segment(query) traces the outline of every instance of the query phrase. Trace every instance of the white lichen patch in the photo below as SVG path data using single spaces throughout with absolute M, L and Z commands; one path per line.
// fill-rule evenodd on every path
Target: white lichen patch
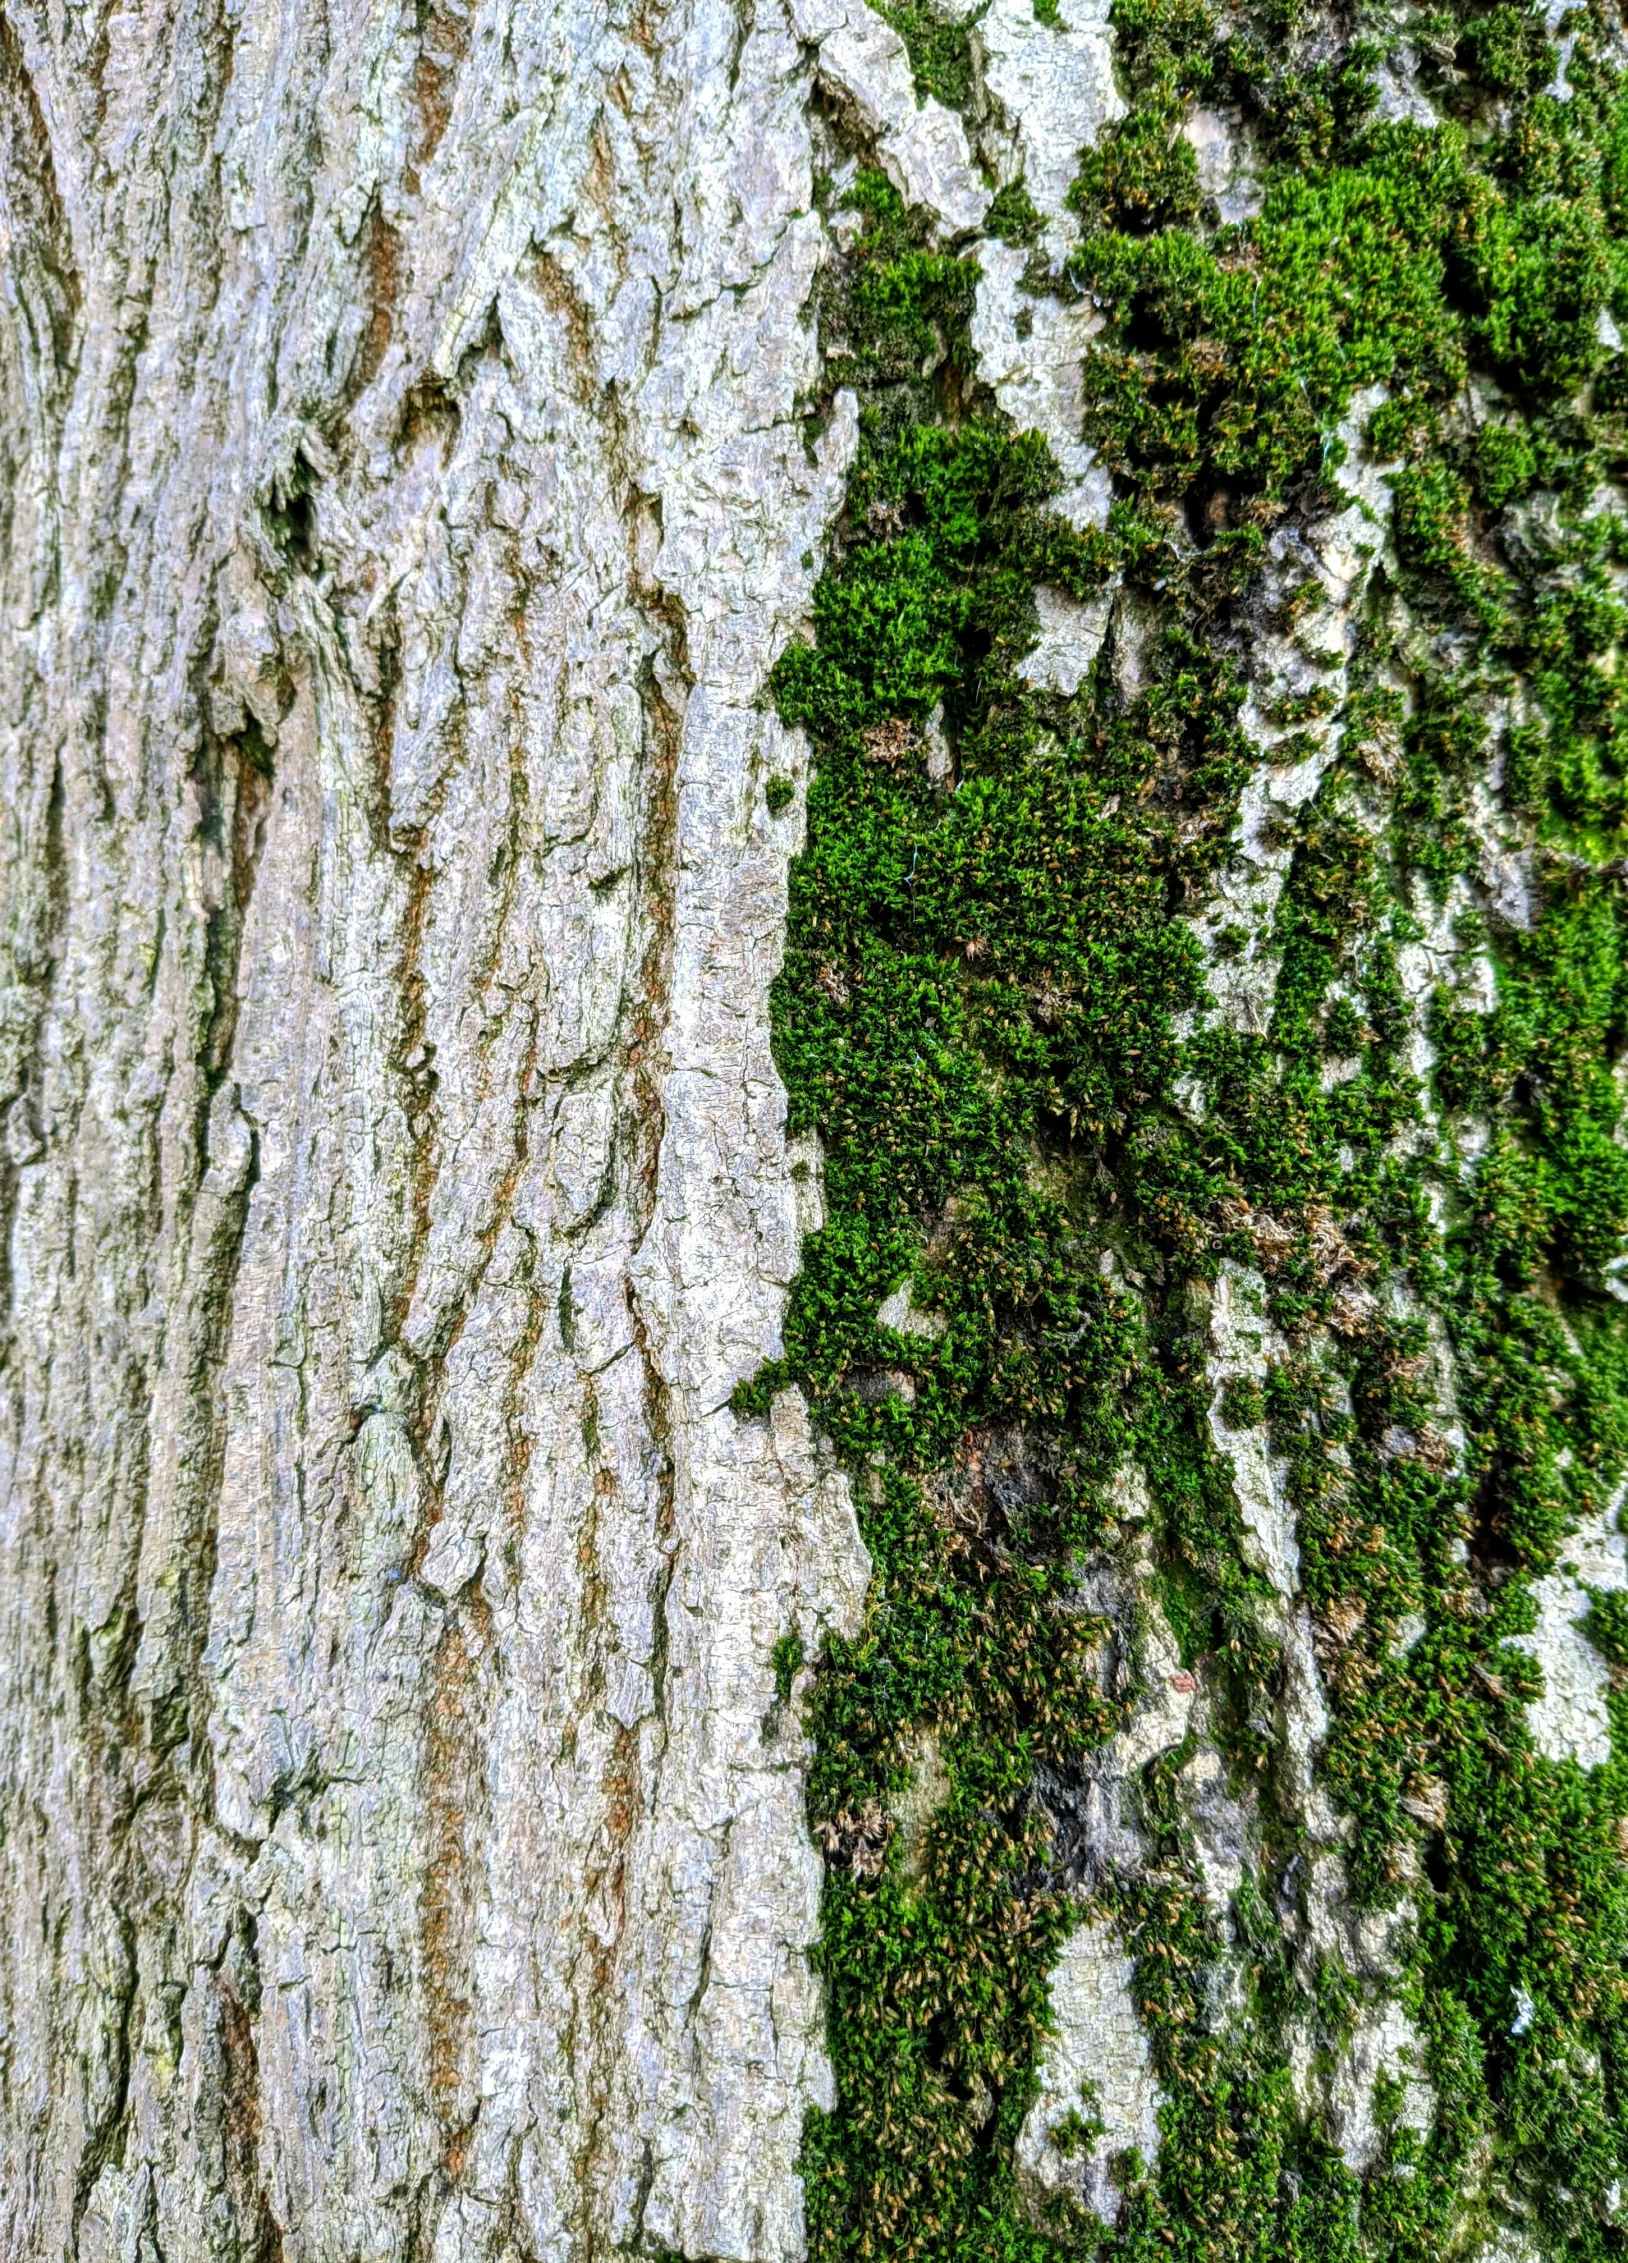
M 1067 210 L 1067 195 L 1079 172 L 1080 150 L 1095 144 L 1104 126 L 1125 113 L 1115 78 L 1108 0 L 1059 0 L 1056 23 L 1041 22 L 1029 0 L 992 0 L 977 20 L 974 37 L 986 90 L 1008 120 L 1012 144 L 1001 152 L 1003 177 L 1021 175 L 1033 204 L 1046 222 L 1045 247 L 1055 266 L 1078 236 L 1078 220 Z
M 1283 1668 L 1278 1707 L 1278 1725 L 1283 1785 L 1313 1844 L 1327 1844 L 1342 1836 L 1328 1796 L 1316 1780 L 1316 1760 L 1328 1737 L 1330 1722 L 1315 1653 L 1309 1612 L 1303 1603 L 1282 1620 Z
M 1331 1961 L 1369 1985 L 1400 1979 L 1417 1923 L 1415 1910 L 1407 1900 L 1376 1909 L 1352 1903 L 1343 1857 L 1326 1844 L 1310 1860 L 1307 1873 L 1302 1941 L 1308 1957 Z M 1344 1835 L 1337 1832 L 1325 1833 L 1325 1839 Z
M 1324 2129 L 1353 2174 L 1363 2175 L 1377 2160 L 1387 2135 L 1375 2099 L 1382 2080 L 1400 2087 L 1394 2115 L 1395 2124 L 1426 2136 L 1435 2121 L 1435 2096 L 1423 2073 L 1424 2041 L 1402 2005 L 1393 1999 L 1362 2008 L 1343 2047 L 1333 2054 L 1318 2049 L 1310 2024 L 1302 2021 L 1291 2031 L 1289 2061 L 1297 2106 L 1302 2115 Z
M 1438 113 L 1419 88 L 1417 81 L 1418 58 L 1414 48 L 1400 41 L 1375 69 L 1371 79 L 1377 97 L 1376 116 L 1385 123 L 1406 123 L 1429 129 L 1440 124 Z
M 1018 666 L 1017 675 L 1039 688 L 1052 690 L 1072 698 L 1096 662 L 1105 639 L 1112 605 L 1111 594 L 1104 592 L 1083 603 L 1043 583 L 1035 590 L 1040 633 L 1036 646 Z
M 1059 1850 L 1074 1876 L 1089 1881 L 1138 1869 L 1143 1859 L 1136 1795 L 1137 1780 L 1149 1761 L 1185 1742 L 1200 1698 L 1198 1678 L 1185 1668 L 1160 1598 L 1145 1478 L 1133 1462 L 1124 1464 L 1114 1483 L 1123 1525 L 1116 1545 L 1080 1567 L 1071 1607 L 1101 1618 L 1109 1631 L 1098 1655 L 1098 1687 L 1123 1707 L 1121 1728 L 1090 1756 L 1081 1781 L 1058 1793 Z
M 918 1308 L 913 1301 L 913 1282 L 907 1277 L 879 1306 L 877 1316 L 879 1325 L 897 1332 L 935 1341 L 946 1332 L 948 1322 L 944 1313 Z
M 1114 2157 L 1134 2148 L 1148 2168 L 1156 2161 L 1160 2137 L 1158 2111 L 1163 2098 L 1154 2073 L 1150 2045 L 1131 1994 L 1133 1967 L 1111 1926 L 1094 1919 L 1079 1926 L 1066 1943 L 1051 1982 L 1053 2029 L 1041 2066 L 1041 2091 L 1023 2126 L 1016 2148 L 1017 2167 L 1046 2193 L 1069 2192 L 1107 2225 L 1116 2222 L 1122 2198 L 1113 2176 Z
M 1242 1428 L 1231 1427 L 1221 1412 L 1227 1385 L 1240 1379 L 1259 1384 L 1266 1376 L 1270 1360 L 1284 1350 L 1281 1337 L 1265 1315 L 1265 1282 L 1260 1273 L 1228 1259 L 1223 1261 L 1212 1294 L 1209 1323 L 1211 1352 L 1208 1368 L 1212 1391 L 1209 1425 L 1217 1447 L 1232 1462 L 1235 1495 L 1245 1530 L 1245 1555 L 1285 1599 L 1292 1597 L 1298 1586 L 1299 1558 L 1285 1462 L 1272 1453 L 1265 1422 Z
M 1203 1743 L 1181 1769 L 1178 1781 L 1207 1900 L 1223 1914 L 1254 1863 L 1255 1833 L 1251 1809 L 1231 1794 L 1222 1757 L 1211 1744 Z
M 998 403 L 1020 429 L 1036 431 L 1046 439 L 1062 475 L 1063 488 L 1052 507 L 1077 528 L 1105 524 L 1113 490 L 1107 474 L 1096 462 L 1094 449 L 1081 437 L 1083 362 L 1102 320 L 1088 301 L 1069 303 L 1022 287 L 1030 256 L 1022 247 L 989 240 L 976 247 L 980 276 L 969 334 L 980 377 L 994 391 Z
M 1477 2252 L 1473 2263 L 1546 2263 L 1538 2246 L 1524 2233 L 1509 2227 L 1503 2227 Z
M 860 0 L 793 0 L 792 16 L 799 37 L 818 51 L 820 77 L 831 94 L 851 111 L 863 131 L 873 139 L 880 162 L 908 204 L 923 210 L 951 235 L 978 227 L 987 211 L 991 195 L 974 167 L 962 119 L 932 98 L 918 103 L 906 45 L 896 30 Z
M 1078 221 L 1066 204 L 1083 149 L 1095 145 L 1104 127 L 1125 112 L 1116 82 L 1106 0 L 1060 0 L 1057 23 L 1040 22 L 1028 0 L 994 0 L 979 12 L 973 30 L 973 59 L 994 114 L 981 135 L 983 155 L 1001 180 L 1020 179 L 1044 223 L 1044 253 L 1054 273 L 1078 235 Z M 1102 320 L 1088 300 L 1068 300 L 1034 288 L 1031 252 L 992 239 L 977 246 L 980 277 L 970 334 L 978 372 L 1017 427 L 1043 435 L 1062 473 L 1062 490 L 1052 506 L 1075 526 L 1103 525 L 1111 502 L 1111 484 L 1082 435 L 1081 365 Z
M 1214 203 L 1222 225 L 1238 225 L 1256 217 L 1261 209 L 1261 189 L 1249 148 L 1237 119 L 1230 120 L 1203 107 L 1192 114 L 1182 128 L 1183 136 L 1194 149 L 1201 192 Z
M 1266 1424 L 1234 1429 L 1221 1412 L 1228 1383 L 1260 1383 L 1285 1346 L 1266 1315 L 1264 1276 L 1229 1259 L 1220 1267 L 1210 1306 L 1211 1432 L 1231 1463 L 1247 1558 L 1268 1576 L 1277 1595 L 1275 1622 L 1282 1660 L 1276 1719 L 1279 1794 L 1302 1826 L 1310 1856 L 1302 1912 L 1288 1923 L 1297 1973 L 1310 2000 L 1320 1964 L 1328 1961 L 1360 1978 L 1371 1993 L 1350 2034 L 1333 2050 L 1320 2043 L 1310 2005 L 1292 2032 L 1290 2058 L 1300 2110 L 1323 2129 L 1359 2175 L 1377 2158 L 1383 2138 L 1375 2092 L 1382 2080 L 1401 2085 L 1398 2119 L 1421 2133 L 1431 2127 L 1435 2103 L 1424 2077 L 1421 2041 L 1403 2006 L 1388 1992 L 1400 1980 L 1414 1912 L 1406 1904 L 1380 1911 L 1359 1910 L 1350 1903 L 1342 1848 L 1350 1831 L 1318 1779 L 1318 1760 L 1331 1728 L 1308 1608 L 1299 1597 L 1299 1555 L 1285 1465 L 1271 1453 Z M 1202 1746 L 1182 1773 L 1194 1851 L 1209 1899 L 1223 1903 L 1238 1887 L 1252 1854 L 1248 1816 L 1227 1798 L 1218 1758 Z
M 817 1132 L 812 1130 L 787 1140 L 787 1164 L 794 1195 L 796 1228 L 799 1238 L 821 1230 L 826 1218 L 823 1178 L 823 1153 Z
M 1292 838 L 1283 822 L 1316 794 L 1341 744 L 1337 716 L 1355 646 L 1357 609 L 1374 567 L 1384 554 L 1390 468 L 1374 461 L 1365 444 L 1365 425 L 1386 394 L 1376 386 L 1354 396 L 1336 434 L 1345 453 L 1333 476 L 1347 498 L 1342 508 L 1303 528 L 1279 528 L 1269 539 L 1262 591 L 1264 607 L 1310 587 L 1314 602 L 1300 605 L 1298 625 L 1290 632 L 1261 623 L 1252 641 L 1252 689 L 1239 718 L 1262 758 L 1244 787 L 1229 859 L 1217 875 L 1212 896 L 1192 923 L 1204 949 L 1211 1001 L 1206 1023 L 1264 1036 L 1270 1026 L 1280 962 L 1261 941 L 1270 929 L 1292 859 Z M 1328 714 L 1294 726 L 1270 720 L 1274 702 L 1319 694 Z
M 1133 1698 L 1129 1721 L 1110 1743 L 1110 1768 L 1122 1778 L 1138 1772 L 1148 1761 L 1180 1744 L 1187 1734 L 1196 1690 L 1195 1677 L 1182 1666 L 1179 1648 L 1153 1584 L 1150 1558 L 1143 1554 L 1138 1564 L 1133 1662 Z
M 1464 880 L 1455 874 L 1439 907 L 1421 882 L 1415 885 L 1413 908 L 1420 932 L 1397 947 L 1397 970 L 1411 1020 L 1405 1062 L 1420 1083 L 1422 1120 L 1397 1134 L 1398 1153 L 1430 1144 L 1439 1118 L 1428 1080 L 1437 1055 L 1428 1033 L 1430 1010 L 1439 992 L 1457 1011 L 1490 1014 L 1497 1004 L 1496 973 L 1489 953 L 1481 948 L 1467 954 L 1458 936 L 1458 924 L 1472 908 L 1472 899 Z
M 910 1757 L 906 1783 L 889 1810 L 897 1833 L 901 1873 L 911 1883 L 921 1875 L 928 1829 L 951 1795 L 951 1780 L 937 1738 L 926 1732 L 917 1741 Z
M 1197 1687 L 1195 1677 L 1185 1669 L 1158 1592 L 1153 1537 L 1149 1525 L 1151 1506 L 1145 1475 L 1135 1463 L 1127 1461 L 1116 1474 L 1113 1488 L 1125 1535 L 1119 1552 L 1088 1569 L 1079 1586 L 1083 1606 L 1100 1611 L 1118 1624 L 1122 1663 L 1117 1693 L 1128 1699 L 1127 1722 L 1104 1749 L 1104 1773 L 1120 1782 L 1136 1774 L 1151 1758 L 1180 1744 L 1188 1733 Z
M 1574 1761 L 1585 1769 L 1601 1766 L 1611 1758 L 1609 1707 L 1610 1669 L 1582 1630 L 1592 1603 L 1589 1589 L 1616 1593 L 1628 1588 L 1628 1545 L 1617 1524 L 1620 1497 L 1608 1509 L 1585 1523 L 1563 1543 L 1561 1565 L 1531 1584 L 1539 1619 L 1533 1632 L 1511 1638 L 1513 1645 L 1530 1653 L 1542 1667 L 1544 1691 L 1526 1706 L 1527 1721 L 1539 1751 L 1552 1761 Z

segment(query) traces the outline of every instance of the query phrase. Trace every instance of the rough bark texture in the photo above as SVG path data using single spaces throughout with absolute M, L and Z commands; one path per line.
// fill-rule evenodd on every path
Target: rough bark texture
M 840 417 L 810 446 L 796 414 L 814 353 L 805 309 L 823 238 L 810 198 L 809 64 L 778 7 L 32 7 L 0 16 L 4 562 L 5 1340 L 0 2248 L 7 2256 L 587 2256 L 630 2241 L 765 2259 L 799 2251 L 801 2114 L 826 2081 L 807 1957 L 818 1897 L 795 1739 L 773 1724 L 775 1642 L 853 1617 L 866 1571 L 843 1481 L 821 1473 L 794 1397 L 765 1432 L 728 1412 L 730 1387 L 773 1350 L 797 1235 L 766 1016 L 800 804 L 773 815 L 763 785 L 802 760 L 760 698 L 767 668 L 803 612 L 851 437 Z

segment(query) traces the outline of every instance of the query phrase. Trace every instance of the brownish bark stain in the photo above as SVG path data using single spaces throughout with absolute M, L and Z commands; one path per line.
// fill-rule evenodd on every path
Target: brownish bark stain
M 414 68 L 414 93 L 420 122 L 415 155 L 419 170 L 431 161 L 450 121 L 458 74 L 469 48 L 473 10 L 466 0 L 433 0 L 421 17 L 420 50 Z
M 369 297 L 369 320 L 363 335 L 357 367 L 357 389 L 364 390 L 378 373 L 390 345 L 401 287 L 402 239 L 398 231 L 375 204 L 368 235 L 365 258 L 365 271 Z
M 454 2184 L 464 2171 L 478 2108 L 474 2063 L 475 1962 L 488 1804 L 486 1752 L 494 1687 L 495 1645 L 490 1608 L 477 1586 L 463 1597 L 449 1618 L 433 1662 L 425 1760 L 425 1844 L 420 1919 L 429 2049 L 428 2088 L 442 2134 L 444 2175 Z
M 258 2057 L 252 2013 L 229 1972 L 223 1969 L 213 1976 L 220 2018 L 221 2126 L 225 2188 L 230 2203 L 240 2263 L 283 2263 L 283 2235 L 261 2178 L 259 2153 L 262 2125 Z

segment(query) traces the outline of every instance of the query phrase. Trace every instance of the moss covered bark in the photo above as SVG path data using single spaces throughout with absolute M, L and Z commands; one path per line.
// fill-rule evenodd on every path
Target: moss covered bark
M 1622 29 L 1598 9 L 1549 25 L 1513 6 L 1377 13 L 1121 0 L 1114 17 L 1126 115 L 1083 160 L 1065 291 L 1091 296 L 1105 324 L 1086 365 L 1085 431 L 1114 477 L 1107 525 L 1080 531 L 1048 511 L 1056 473 L 979 391 L 967 338 L 976 256 L 931 247 L 881 175 L 860 174 L 843 199 L 863 223 L 822 309 L 828 367 L 861 393 L 861 454 L 811 642 L 778 669 L 780 714 L 810 732 L 816 767 L 776 1015 L 794 1128 L 821 1141 L 828 1222 L 806 1245 L 781 1362 L 738 1397 L 748 1415 L 794 1379 L 854 1475 L 877 1572 L 864 1634 L 827 1646 L 813 1681 L 811 1816 L 832 1860 L 823 1917 L 838 2104 L 805 2138 L 817 2257 L 1418 2258 L 1491 2252 L 1616 2256 L 1628 2077 L 1628 1719 L 1610 1698 L 1619 1758 L 1553 1757 L 1532 1727 L 1539 1586 L 1613 1500 L 1628 1461 L 1628 1151 L 1623 1142 L 1625 757 L 1628 110 Z M 1284 1748 L 1285 1612 L 1249 1541 L 1221 1438 L 1262 1430 L 1287 1492 L 1329 1723 L 1317 1762 L 1353 1910 L 1407 1917 L 1387 1985 L 1418 2034 L 1433 2110 L 1414 2116 L 1382 2073 L 1379 2152 L 1358 2174 L 1307 2102 L 1303 2058 L 1336 2063 L 1373 1982 L 1314 1938 L 1305 1798 Z M 1085 1574 L 1122 1531 L 1126 1468 L 1146 1474 L 1159 1590 L 1252 1842 L 1228 1906 L 1208 1892 L 1176 1781 L 1193 1740 L 1150 1762 L 1136 1790 L 1137 1860 L 1084 1867 L 1069 1851 L 1070 1801 L 1122 1717 Z M 1164 2101 L 1157 2160 L 1116 2162 L 1114 2222 L 1024 2184 L 1013 2149 L 1036 2094 L 1052 1964 L 1083 1907 L 1105 1914 L 1125 1943 Z M 1256 771 L 1302 761 L 1315 790 L 1269 817 L 1286 876 L 1252 924 L 1224 887 Z M 1110 607 L 1102 653 L 1072 697 L 1030 681 L 1038 586 Z M 1211 1300 L 1227 1267 L 1261 1278 L 1271 1357 L 1216 1398 Z M 1362 490 L 1377 552 L 1334 647 L 1313 541 Z M 1186 130 L 1201 109 L 1222 118 L 1256 185 L 1249 218 L 1222 221 Z M 1628 1614 L 1602 1593 L 1589 1634 L 1628 1669 Z M 959 48 L 915 28 L 938 92 L 954 100 Z M 1264 969 L 1258 1014 L 1224 1010 L 1243 965 Z M 991 225 L 1021 237 L 1027 199 L 1010 183 Z

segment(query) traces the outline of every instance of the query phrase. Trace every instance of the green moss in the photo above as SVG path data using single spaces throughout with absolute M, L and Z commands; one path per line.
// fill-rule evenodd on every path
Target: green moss
M 966 23 L 948 20 L 920 0 L 886 0 L 877 10 L 900 34 L 906 45 L 918 96 L 933 98 L 953 110 L 965 107 L 973 96 L 969 28 Z
M 1488 422 L 1477 437 L 1475 479 L 1478 499 L 1487 510 L 1497 511 L 1526 492 L 1537 478 L 1537 456 L 1528 434 L 1522 426 Z
M 926 249 L 909 223 L 900 194 L 879 170 L 861 172 L 843 203 L 864 216 L 865 229 L 850 261 L 828 272 L 820 300 L 822 340 L 834 376 L 869 393 L 873 420 L 932 414 L 932 400 L 921 396 L 922 382 L 950 360 L 963 360 L 965 331 L 977 285 L 977 267 L 973 261 Z
M 1591 501 L 1628 463 L 1628 386 L 1596 336 L 1602 307 L 1624 308 L 1628 111 L 1593 18 L 1578 15 L 1562 101 L 1542 25 L 1516 9 L 1442 11 L 1401 21 L 1443 122 L 1427 130 L 1374 117 L 1375 41 L 1289 4 L 1209 13 L 1194 0 L 1121 0 L 1114 19 L 1128 112 L 1083 161 L 1071 279 L 1107 318 L 1084 375 L 1086 430 L 1115 479 L 1107 530 L 1082 536 L 1049 512 L 1055 467 L 978 397 L 966 342 L 974 265 L 926 245 L 879 174 L 850 192 L 864 228 L 820 307 L 831 379 L 859 389 L 862 445 L 810 644 L 785 655 L 774 693 L 816 756 L 774 1028 L 794 1129 L 820 1132 L 828 1224 L 806 1243 L 780 1361 L 735 1395 L 745 1420 L 795 1381 L 852 1475 L 877 1573 L 863 1632 L 822 1655 L 808 1704 L 811 1815 L 831 1853 L 823 1945 L 838 2099 L 804 2148 L 815 2257 L 1155 2256 L 1275 2263 L 1444 2256 L 1501 2194 L 1551 2255 L 1615 2256 L 1628 2078 L 1628 1888 L 1617 1845 L 1628 1775 L 1544 1760 L 1525 1726 L 1531 1585 L 1628 1467 L 1628 1318 L 1607 1287 L 1628 1231 L 1617 1065 L 1628 1042 L 1621 522 Z M 1113 1531 L 1116 1473 L 1129 1456 L 1147 1472 L 1161 1594 L 1235 1784 L 1258 1801 L 1263 1857 L 1222 1924 L 1203 1894 L 1168 1755 L 1142 1781 L 1143 1870 L 1098 1884 L 1127 1944 L 1166 2102 L 1156 2163 L 1123 2162 L 1115 2232 L 1018 2191 L 1011 2146 L 1034 2094 L 1051 1964 L 1075 1910 L 1052 1819 L 1120 1713 L 1102 1689 L 1098 1626 L 1074 1606 L 1077 1565 Z M 1305 1856 L 1272 1722 L 1283 1670 L 1209 1419 L 1207 1288 L 1224 1259 L 1257 1271 L 1284 1354 L 1220 1403 L 1233 1428 L 1266 1423 L 1290 1493 L 1331 1716 L 1320 1779 L 1347 1822 L 1350 1890 L 1369 1908 L 1411 1898 L 1420 1920 L 1405 1979 L 1438 2101 L 1428 2136 L 1393 2122 L 1378 2165 L 1359 2179 L 1296 2113 L 1287 2044 L 1308 2005 L 1332 2051 L 1357 2011 L 1356 1981 L 1325 1959 L 1310 1991 L 1283 1930 Z M 1345 677 L 1267 703 L 1287 761 L 1336 734 L 1318 791 L 1281 824 L 1288 873 L 1264 945 L 1278 966 L 1269 1029 L 1246 1032 L 1210 1016 L 1197 931 L 1254 759 L 1244 704 L 1269 586 L 1275 629 L 1315 649 L 1317 591 L 1267 552 L 1343 501 L 1335 483 L 1360 423 L 1391 476 L 1389 538 Z M 1040 581 L 1086 596 L 1117 574 L 1146 631 L 1135 683 L 1106 661 L 1070 700 L 1024 681 Z M 1182 121 L 1202 101 L 1246 125 L 1263 181 L 1259 218 L 1227 229 L 1205 205 Z M 1411 949 L 1438 917 L 1496 965 L 1495 1007 L 1452 983 L 1419 1004 L 1403 982 Z M 929 1733 L 951 1784 L 906 1875 L 885 1823 Z M 906 1275 L 947 1324 L 932 1338 L 882 1330 L 877 1307 Z M 1492 794 L 1521 854 L 1497 876 L 1483 834 Z M 991 231 L 1026 241 L 1033 209 L 1009 190 Z M 1442 1340 L 1452 1347 L 1462 1452 L 1440 1401 Z M 1609 1656 L 1624 1652 L 1615 1599 L 1591 1622 Z M 927 770 L 930 729 L 947 734 L 954 776 Z M 1222 1970 L 1242 2015 L 1213 2008 Z
M 789 1702 L 795 1677 L 805 1662 L 805 1649 L 801 1636 L 794 1631 L 779 1638 L 774 1647 L 772 1659 L 778 1701 L 782 1707 Z
M 985 222 L 989 235 L 1011 243 L 1030 243 L 1037 240 L 1043 230 L 1043 219 L 1031 199 L 1022 179 L 999 188 L 992 202 Z
M 1259 1385 L 1249 1378 L 1239 1377 L 1228 1384 L 1223 1394 L 1221 1405 L 1222 1418 L 1230 1427 L 1241 1430 L 1252 1428 L 1265 1420 L 1266 1401 Z

